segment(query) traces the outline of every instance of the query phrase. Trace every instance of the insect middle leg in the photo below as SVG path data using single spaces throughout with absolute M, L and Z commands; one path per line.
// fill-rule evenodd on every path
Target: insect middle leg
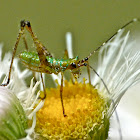
M 62 71 L 61 74 L 61 80 L 60 93 L 61 105 L 62 103 L 63 116 L 66 117 L 67 115 L 66 116 L 65 111 L 63 101 L 63 94 L 62 96 L 63 90 L 63 79 L 64 75 Z
M 40 99 L 45 99 L 47 94 L 46 93 L 45 87 L 43 79 L 42 73 L 40 73 L 42 84 L 43 85 L 44 97 Z

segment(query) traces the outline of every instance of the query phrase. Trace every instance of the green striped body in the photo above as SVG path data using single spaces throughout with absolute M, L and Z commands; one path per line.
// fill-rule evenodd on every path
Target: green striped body
M 52 74 L 52 73 L 57 74 L 60 72 L 70 69 L 71 71 L 71 65 L 69 64 L 74 63 L 75 63 L 79 62 L 78 55 L 76 58 L 68 59 L 56 59 L 52 57 L 46 56 L 46 59 L 47 65 L 41 65 L 40 62 L 38 54 L 35 52 L 24 52 L 20 54 L 19 57 L 20 58 L 22 63 L 29 69 L 33 71 L 45 73 Z

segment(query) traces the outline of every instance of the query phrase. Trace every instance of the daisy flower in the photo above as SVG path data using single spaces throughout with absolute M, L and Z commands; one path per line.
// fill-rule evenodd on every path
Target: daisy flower
M 98 65 L 94 75 L 91 78 L 91 85 L 88 80 L 84 73 L 81 77 L 86 77 L 75 82 L 64 80 L 63 97 L 64 106 L 67 117 L 64 117 L 62 111 L 61 101 L 59 96 L 60 92 L 60 75 L 56 76 L 57 75 L 52 74 L 52 78 L 56 81 L 56 88 L 46 89 L 47 97 L 44 101 L 38 98 L 41 96 L 42 92 L 37 92 L 37 88 L 40 83 L 40 81 L 33 85 L 33 78 L 31 81 L 30 87 L 26 86 L 25 78 L 32 74 L 27 69 L 21 72 L 18 67 L 18 59 L 15 59 L 14 62 L 10 84 L 6 87 L 0 87 L 0 124 L 0 139 L 23 139 L 27 140 L 34 139 L 93 139 L 107 139 L 109 134 L 110 118 L 112 115 L 125 92 L 132 86 L 140 81 L 140 52 L 138 51 L 133 52 L 133 46 L 139 46 L 135 41 L 129 41 L 129 31 L 125 36 L 123 30 L 118 33 L 116 37 L 107 42 L 100 50 L 98 56 Z M 1 61 L 0 60 L 1 66 L 0 72 L 1 80 L 8 72 L 8 68 L 7 64 L 11 64 L 9 60 L 11 57 L 9 53 L 2 59 L 0 55 Z M 68 32 L 67 37 L 68 54 L 70 58 L 73 57 L 71 43 L 71 36 Z M 5 82 L 7 77 L 4 77 L 3 83 Z

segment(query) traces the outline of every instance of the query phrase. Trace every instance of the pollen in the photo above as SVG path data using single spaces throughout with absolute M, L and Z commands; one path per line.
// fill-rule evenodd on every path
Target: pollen
M 76 82 L 74 85 L 72 82 L 65 81 L 65 85 L 63 89 L 63 99 L 66 117 L 63 116 L 63 114 L 60 96 L 60 85 L 56 88 L 46 89 L 47 95 L 44 106 L 37 113 L 37 117 L 36 132 L 42 136 L 48 139 L 53 139 L 57 140 L 62 139 L 89 139 L 93 137 L 93 135 L 97 135 L 97 130 L 100 129 L 105 125 L 103 120 L 107 110 L 106 102 L 104 98 L 97 92 L 99 91 L 89 84 L 84 83 L 80 83 Z

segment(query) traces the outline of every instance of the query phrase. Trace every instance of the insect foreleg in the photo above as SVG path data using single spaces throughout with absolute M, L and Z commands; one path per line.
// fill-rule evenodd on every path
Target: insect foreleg
M 89 81 L 90 86 L 91 85 L 91 81 L 90 72 L 89 62 L 87 60 L 87 69 Z

